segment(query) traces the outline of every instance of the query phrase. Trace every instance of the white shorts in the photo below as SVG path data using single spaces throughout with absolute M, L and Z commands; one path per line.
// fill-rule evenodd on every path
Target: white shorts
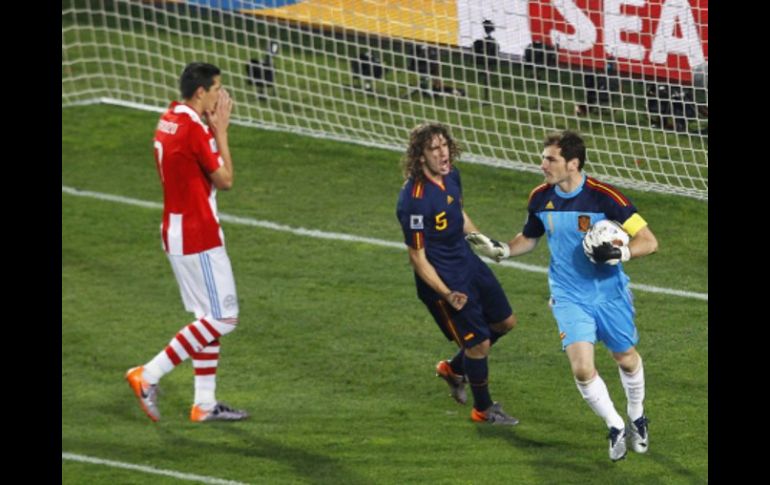
M 167 254 L 178 283 L 185 309 L 193 313 L 196 319 L 208 316 L 217 320 L 237 319 L 239 310 L 234 278 L 230 261 L 223 245 L 200 253 L 185 255 L 173 255 Z

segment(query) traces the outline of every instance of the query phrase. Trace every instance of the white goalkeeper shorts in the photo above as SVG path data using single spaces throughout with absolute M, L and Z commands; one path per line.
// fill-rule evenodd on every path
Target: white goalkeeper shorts
M 186 310 L 194 313 L 196 319 L 208 316 L 218 320 L 237 319 L 239 310 L 234 278 L 230 260 L 223 245 L 200 253 L 185 255 L 167 255 L 180 288 L 181 296 Z

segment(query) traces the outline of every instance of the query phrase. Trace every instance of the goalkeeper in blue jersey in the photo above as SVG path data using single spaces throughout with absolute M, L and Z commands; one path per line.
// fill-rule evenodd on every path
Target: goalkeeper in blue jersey
M 529 196 L 528 216 L 522 231 L 506 244 L 492 240 L 482 234 L 471 234 L 466 237 L 476 251 L 497 260 L 533 251 L 541 235 L 546 234 L 551 255 L 549 270 L 550 304 L 579 391 L 592 410 L 604 420 L 609 430 L 609 456 L 614 461 L 626 457 L 626 435 L 633 450 L 639 453 L 646 452 L 649 444 L 648 421 L 643 408 L 645 385 L 642 359 L 635 347 L 639 339 L 634 322 L 635 311 L 628 278 L 620 263 L 657 251 L 657 240 L 632 203 L 618 190 L 583 173 L 586 149 L 582 138 L 574 132 L 565 131 L 549 135 L 544 142 L 541 168 L 545 176 L 545 183 L 534 188 Z M 597 340 L 603 342 L 619 366 L 620 379 L 627 398 L 628 427 L 615 409 L 605 384 L 594 365 L 594 346 Z M 583 238 L 595 222 L 603 219 L 616 220 L 631 237 L 629 245 L 618 247 L 609 242 L 583 247 Z
M 445 126 L 426 122 L 411 130 L 409 146 L 403 160 L 406 181 L 400 192 L 396 215 L 402 227 L 415 277 L 418 296 L 428 309 L 447 339 L 456 343 L 461 349 L 451 359 L 439 361 L 435 373 L 448 383 L 452 397 L 460 404 L 466 403 L 465 381 L 469 381 L 474 401 L 471 417 L 472 421 L 503 425 L 516 425 L 518 420 L 504 412 L 500 403 L 492 401 L 488 387 L 488 369 L 487 358 L 490 347 L 516 325 L 516 319 L 501 286 L 488 266 L 474 254 L 464 236 L 478 230 L 463 209 L 463 197 L 460 175 L 453 163 L 460 150 Z

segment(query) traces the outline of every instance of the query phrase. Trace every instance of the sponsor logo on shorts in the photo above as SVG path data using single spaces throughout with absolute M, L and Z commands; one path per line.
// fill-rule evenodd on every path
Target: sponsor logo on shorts
M 237 298 L 233 295 L 228 295 L 223 299 L 223 304 L 224 308 L 229 309 L 237 308 Z

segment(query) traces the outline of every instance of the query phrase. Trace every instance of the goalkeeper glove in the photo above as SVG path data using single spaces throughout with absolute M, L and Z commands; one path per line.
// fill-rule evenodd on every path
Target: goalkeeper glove
M 498 262 L 510 256 L 510 248 L 508 244 L 491 239 L 482 233 L 473 232 L 465 236 L 473 251 L 480 255 L 485 256 Z
M 613 245 L 609 242 L 603 242 L 601 245 L 593 246 L 591 252 L 592 260 L 597 263 L 603 263 L 611 265 L 615 265 L 621 262 L 627 262 L 630 258 L 630 250 L 627 245 L 618 247 Z

